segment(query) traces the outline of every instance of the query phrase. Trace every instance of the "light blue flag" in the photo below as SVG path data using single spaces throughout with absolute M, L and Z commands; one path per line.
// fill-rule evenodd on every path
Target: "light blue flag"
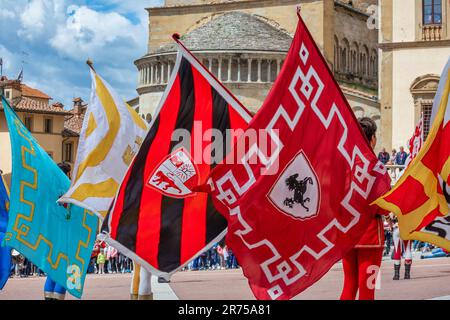
M 9 246 L 15 249 L 44 271 L 52 279 L 65 288 L 75 297 L 81 298 L 86 274 L 98 228 L 98 218 L 91 212 L 72 205 L 67 207 L 57 204 L 58 198 L 66 192 L 70 185 L 70 181 L 43 149 L 39 145 L 8 104 L 6 100 L 2 99 L 3 106 L 7 121 L 11 140 L 12 152 L 12 172 L 9 219 L 5 242 Z
M 7 187 L 4 180 L 0 174 L 0 291 L 4 287 L 10 275 L 11 271 L 11 248 L 4 246 L 2 248 L 1 244 L 4 238 L 6 232 L 8 221 L 9 194 Z

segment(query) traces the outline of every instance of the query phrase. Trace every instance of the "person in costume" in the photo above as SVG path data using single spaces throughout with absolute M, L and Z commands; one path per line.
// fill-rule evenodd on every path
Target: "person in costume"
M 47 277 L 44 287 L 44 296 L 45 300 L 64 300 L 66 295 L 66 289 L 62 286 L 57 283 L 49 277 Z M 64 162 L 58 164 L 58 166 L 70 179 L 71 166 Z
M 141 266 L 135 262 L 133 262 L 134 267 L 133 270 L 133 275 L 131 285 L 130 296 L 131 300 L 153 300 L 153 295 L 151 287 L 151 273 Z
M 384 236 L 383 220 L 380 214 L 385 215 L 381 212 L 374 216 L 368 228 L 358 243 L 343 259 L 344 281 L 344 285 L 340 300 L 355 300 L 359 291 L 359 300 L 374 300 L 375 296 L 375 286 L 381 264 L 385 241 Z M 377 142 L 376 135 L 377 127 L 375 122 L 370 118 L 362 118 L 358 120 L 373 150 Z
M 397 219 L 393 217 L 393 231 L 394 253 L 393 257 L 394 263 L 394 275 L 393 280 L 400 280 L 400 276 L 401 262 L 402 256 L 404 256 L 405 262 L 405 270 L 404 279 L 411 279 L 412 255 L 412 241 L 408 240 L 401 240 L 400 233 Z

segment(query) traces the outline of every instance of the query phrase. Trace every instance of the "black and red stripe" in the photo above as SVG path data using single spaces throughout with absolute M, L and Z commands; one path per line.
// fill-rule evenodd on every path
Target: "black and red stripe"
M 202 159 L 202 163 L 197 163 L 200 184 L 204 183 L 217 163 L 205 163 L 215 156 L 215 150 L 220 150 L 223 158 L 230 147 L 231 141 L 215 141 L 215 147 L 211 148 L 211 137 L 203 138 L 205 132 L 215 129 L 221 132 L 223 137 L 228 137 L 226 129 L 246 127 L 246 122 L 221 94 L 215 89 L 203 74 L 207 70 L 197 70 L 186 58 L 182 56 L 175 80 L 170 87 L 166 100 L 125 178 L 120 188 L 113 211 L 108 215 L 102 230 L 110 235 L 110 237 L 160 271 L 170 273 L 191 259 L 226 229 L 227 225 L 226 219 L 216 211 L 208 194 L 199 193 L 192 197 L 182 199 L 167 197 L 154 189 L 146 186 L 151 175 L 164 159 L 179 145 L 181 141 L 172 141 L 172 133 L 179 128 L 191 132 L 191 141 L 182 141 L 194 160 Z M 201 123 L 202 130 L 193 130 L 194 123 Z M 204 155 L 212 157 L 204 160 Z

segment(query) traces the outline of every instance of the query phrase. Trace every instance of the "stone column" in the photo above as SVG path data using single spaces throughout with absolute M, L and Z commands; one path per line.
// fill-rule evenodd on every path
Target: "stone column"
M 209 65 L 208 66 L 209 71 L 212 72 L 212 58 L 208 58 Z
M 160 78 L 160 84 L 163 84 L 164 82 L 164 63 L 161 63 Z
M 251 77 L 252 61 L 254 59 L 248 59 L 248 82 L 251 82 Z
M 217 76 L 218 80 L 222 81 L 221 77 L 222 65 L 222 58 L 219 58 L 218 61 L 218 74 Z
M 277 59 L 277 77 L 279 75 L 281 68 L 281 61 Z
M 241 69 L 240 58 L 238 58 L 237 62 L 238 68 L 238 72 L 237 70 L 238 75 L 237 76 L 237 82 L 241 82 Z
M 230 82 L 231 82 L 231 78 L 232 64 L 232 58 L 230 57 L 228 61 L 228 75 L 227 79 L 228 77 L 227 81 Z
M 257 82 L 261 82 L 261 73 L 262 69 L 261 71 L 262 60 L 260 59 L 258 59 L 258 77 Z
M 268 65 L 267 74 L 267 82 L 270 83 L 271 81 L 271 60 L 268 59 L 267 61 Z
M 150 66 L 150 84 L 153 84 L 154 82 L 154 66 L 152 63 Z
M 167 83 L 169 82 L 171 74 L 171 68 L 170 61 L 168 61 L 167 66 Z

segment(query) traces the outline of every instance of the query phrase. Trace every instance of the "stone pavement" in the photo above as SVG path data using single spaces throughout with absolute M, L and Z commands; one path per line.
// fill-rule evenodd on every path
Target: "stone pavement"
M 87 275 L 83 296 L 83 300 L 129 300 L 130 296 L 131 274 L 107 274 L 103 275 Z M 43 289 L 46 277 L 31 277 L 29 278 L 15 278 L 8 281 L 3 291 L 0 291 L 0 300 L 43 300 Z M 152 288 L 155 300 L 178 300 L 178 298 L 168 284 L 158 282 L 156 277 L 152 277 Z M 78 300 L 68 294 L 66 300 Z
M 214 299 L 233 300 L 249 300 L 254 298 L 243 275 L 241 270 L 221 270 L 217 271 L 179 272 L 174 275 L 170 284 L 159 284 L 155 278 L 151 279 L 154 290 L 156 300 L 181 299 L 204 300 Z M 381 287 L 376 293 L 377 299 L 384 300 L 398 299 L 403 300 L 450 299 L 450 257 L 441 259 L 421 260 L 414 260 L 412 272 L 412 279 L 408 280 L 392 281 L 393 263 L 389 260 L 383 261 Z M 129 300 L 130 274 L 88 275 L 86 282 L 83 300 Z M 296 298 L 305 300 L 318 299 L 331 300 L 338 299 L 342 288 L 343 279 L 342 264 L 337 264 L 321 280 Z M 0 291 L 0 300 L 12 300 L 16 299 L 35 300 L 42 300 L 42 289 L 46 278 L 41 278 L 18 278 L 10 279 L 3 291 Z M 77 298 L 68 296 L 68 300 L 73 300 Z

